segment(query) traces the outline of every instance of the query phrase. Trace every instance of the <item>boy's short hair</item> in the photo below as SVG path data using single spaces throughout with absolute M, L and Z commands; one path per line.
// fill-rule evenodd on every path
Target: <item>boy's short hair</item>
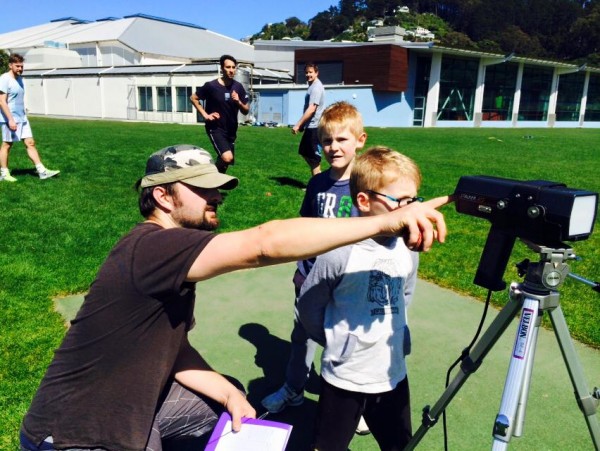
M 307 62 L 304 67 L 304 71 L 305 71 L 310 68 L 312 68 L 317 74 L 319 71 L 318 66 L 316 63 L 312 62 Z
M 383 187 L 401 178 L 407 178 L 413 181 L 419 187 L 422 180 L 422 176 L 419 168 L 415 161 L 408 157 L 394 150 L 384 146 L 373 146 L 355 159 L 349 182 L 352 199 L 355 203 L 359 192 L 365 192 L 369 190 L 378 191 Z
M 340 101 L 332 104 L 323 111 L 318 127 L 318 137 L 321 142 L 325 132 L 330 135 L 337 129 L 341 127 L 348 127 L 353 134 L 357 138 L 364 133 L 362 116 L 354 105 L 344 101 Z

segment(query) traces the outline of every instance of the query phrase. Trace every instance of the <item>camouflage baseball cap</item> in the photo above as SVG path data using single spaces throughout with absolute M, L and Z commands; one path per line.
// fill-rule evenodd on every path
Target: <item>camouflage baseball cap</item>
M 235 188 L 239 182 L 237 178 L 218 172 L 210 155 L 206 150 L 192 145 L 182 144 L 164 148 L 152 154 L 147 161 L 145 176 L 140 181 L 141 188 L 180 181 L 193 186 L 203 188 L 217 188 L 229 190 Z

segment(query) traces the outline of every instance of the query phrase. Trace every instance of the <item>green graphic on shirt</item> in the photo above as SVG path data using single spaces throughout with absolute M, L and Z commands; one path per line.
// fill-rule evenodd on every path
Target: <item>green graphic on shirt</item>
M 353 205 L 351 196 L 347 195 L 343 195 L 340 199 L 339 207 L 337 213 L 337 217 L 351 217 L 352 211 L 352 207 Z

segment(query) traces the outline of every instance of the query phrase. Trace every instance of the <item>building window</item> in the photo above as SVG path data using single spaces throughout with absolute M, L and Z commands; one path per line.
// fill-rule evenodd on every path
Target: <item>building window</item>
M 148 86 L 142 86 L 138 87 L 139 111 L 153 111 L 153 104 L 152 87 Z
M 473 116 L 474 102 L 478 68 L 478 61 L 444 56 L 442 60 L 439 103 L 438 108 L 438 120 L 472 120 Z
M 133 65 L 136 61 L 136 57 L 135 53 L 128 49 L 120 46 L 108 45 L 103 45 L 100 49 L 102 57 L 102 66 L 112 66 Z
M 83 68 L 84 67 L 93 67 L 97 66 L 96 47 L 86 47 L 84 48 L 71 48 L 74 50 L 80 55 Z
M 586 110 L 584 120 L 589 122 L 592 121 L 600 121 L 600 75 L 590 74 L 587 96 Z
M 190 100 L 192 93 L 192 87 L 176 87 L 176 112 L 185 112 L 189 113 L 193 112 L 193 106 Z
M 415 97 L 427 97 L 429 87 L 431 67 L 431 56 L 417 56 L 416 60 L 417 62 L 416 66 L 415 87 Z
M 581 100 L 585 78 L 585 73 L 577 73 L 560 75 L 558 93 L 557 97 L 556 116 L 556 121 L 579 121 Z
M 157 87 L 157 111 L 164 112 L 172 112 L 172 91 L 171 87 Z
M 333 61 L 325 62 L 321 61 L 316 63 L 319 70 L 319 79 L 324 85 L 331 84 L 342 84 L 344 80 L 343 76 L 344 66 L 342 62 L 338 61 Z M 296 78 L 295 82 L 299 84 L 306 84 L 305 67 L 306 62 L 298 62 L 296 65 Z
M 521 91 L 521 99 L 519 107 L 519 120 L 534 121 L 543 121 L 547 120 L 550 93 L 552 81 L 553 68 L 524 66 L 523 77 Z
M 504 63 L 486 67 L 484 98 L 482 108 L 482 120 L 510 120 L 512 113 L 514 96 L 518 70 L 518 65 L 513 63 Z

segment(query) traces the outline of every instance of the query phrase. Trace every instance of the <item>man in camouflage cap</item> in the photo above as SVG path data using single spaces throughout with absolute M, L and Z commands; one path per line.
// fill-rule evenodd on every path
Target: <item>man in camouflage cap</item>
M 145 219 L 117 243 L 100 269 L 82 305 L 46 373 L 23 421 L 21 429 L 21 448 L 27 450 L 69 449 L 160 450 L 163 443 L 180 440 L 198 440 L 197 450 L 208 436 L 222 411 L 230 412 L 234 431 L 240 430 L 243 417 L 252 418 L 257 414 L 245 397 L 239 383 L 214 371 L 188 341 L 188 332 L 194 325 L 194 301 L 210 293 L 195 293 L 196 283 L 231 271 L 305 259 L 335 248 L 376 235 L 406 234 L 408 246 L 420 245 L 427 251 L 435 238 L 444 241 L 445 227 L 443 216 L 434 209 L 447 202 L 447 197 L 420 204 L 412 204 L 395 212 L 370 218 L 330 219 L 300 218 L 269 222 L 247 230 L 218 234 L 212 232 L 218 225 L 217 209 L 222 202 L 221 189 L 234 189 L 239 182 L 236 178 L 218 172 L 207 151 L 188 145 L 165 147 L 148 159 L 145 175 L 137 182 L 141 189 L 139 207 Z

